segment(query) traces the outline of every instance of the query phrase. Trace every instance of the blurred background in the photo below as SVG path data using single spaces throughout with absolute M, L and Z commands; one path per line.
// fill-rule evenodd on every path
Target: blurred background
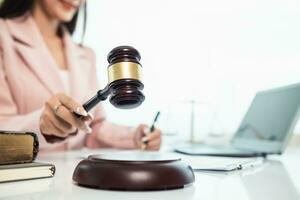
M 94 49 L 97 57 L 98 76 L 102 87 L 107 84 L 107 65 L 106 56 L 111 49 L 119 45 L 132 45 L 140 51 L 142 57 L 146 102 L 137 109 L 124 111 L 115 109 L 108 101 L 103 103 L 110 120 L 119 123 L 131 125 L 136 125 L 142 122 L 150 124 L 156 112 L 161 109 L 161 118 L 158 122 L 164 133 L 175 136 L 187 141 L 192 128 L 198 141 L 209 135 L 229 136 L 233 134 L 243 117 L 252 99 L 257 91 L 285 85 L 300 82 L 300 1 L 296 0 L 162 0 L 143 1 L 139 0 L 88 0 L 88 16 L 87 31 L 83 43 Z M 191 110 L 194 110 L 194 124 L 191 128 Z M 77 41 L 81 41 L 81 32 L 76 32 L 75 37 Z M 300 132 L 299 124 L 294 132 Z

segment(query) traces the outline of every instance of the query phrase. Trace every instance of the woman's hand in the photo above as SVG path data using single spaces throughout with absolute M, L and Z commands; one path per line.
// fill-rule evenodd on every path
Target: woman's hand
M 137 149 L 138 148 L 148 150 L 159 150 L 161 145 L 161 130 L 159 129 L 154 129 L 154 131 L 150 133 L 149 131 L 149 127 L 147 125 L 141 124 L 143 125 L 139 125 L 136 129 L 135 132 L 134 141 Z
M 40 118 L 40 127 L 41 133 L 45 136 L 46 140 L 52 135 L 63 139 L 67 137 L 71 134 L 77 133 L 77 128 L 88 133 L 92 131 L 90 127 L 86 123 L 87 120 L 92 119 L 91 115 L 88 114 L 82 106 L 81 104 L 80 104 L 70 97 L 64 94 L 60 93 L 52 97 L 45 103 L 45 107 Z M 75 113 L 83 117 L 77 117 L 74 113 Z

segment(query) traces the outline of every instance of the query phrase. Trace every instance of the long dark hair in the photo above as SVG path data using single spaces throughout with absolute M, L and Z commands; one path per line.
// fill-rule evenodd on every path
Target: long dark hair
M 32 9 L 34 2 L 34 0 L 4 0 L 0 5 L 0 18 L 12 18 L 19 17 L 25 14 Z M 77 21 L 78 19 L 79 12 L 78 10 L 70 22 L 64 23 L 63 24 L 70 33 L 71 34 L 73 34 L 76 28 Z M 82 40 L 86 30 L 87 10 L 87 6 L 86 1 L 83 6 L 83 18 L 84 16 L 82 35 Z

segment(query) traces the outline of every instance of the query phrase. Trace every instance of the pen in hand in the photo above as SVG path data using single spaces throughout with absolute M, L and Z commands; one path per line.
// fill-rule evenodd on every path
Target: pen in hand
M 154 131 L 155 127 L 155 123 L 157 122 L 158 118 L 160 115 L 160 111 L 158 111 L 156 115 L 150 128 L 150 132 L 148 133 L 152 133 Z M 145 148 L 148 143 L 148 140 L 142 140 L 144 146 L 143 149 Z

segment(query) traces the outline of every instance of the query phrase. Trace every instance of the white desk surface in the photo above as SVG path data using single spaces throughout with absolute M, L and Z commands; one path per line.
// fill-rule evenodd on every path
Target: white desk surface
M 48 200 L 52 199 L 59 200 L 71 200 L 82 199 L 87 200 L 98 199 L 109 200 L 113 199 L 120 200 L 136 200 L 134 199 L 165 200 L 230 200 L 293 200 L 300 199 L 299 193 L 300 189 L 300 148 L 298 149 L 288 149 L 284 155 L 271 157 L 269 161 L 259 167 L 225 174 L 223 173 L 195 172 L 196 180 L 193 185 L 180 189 L 164 191 L 133 192 L 113 191 L 86 188 L 75 185 L 72 181 L 72 174 L 76 165 L 85 155 L 99 153 L 112 150 L 106 150 L 90 151 L 86 150 L 67 152 L 52 153 L 40 155 L 39 161 L 56 164 L 56 173 L 54 178 L 25 181 L 0 184 L 0 199 L 41 200 Z

